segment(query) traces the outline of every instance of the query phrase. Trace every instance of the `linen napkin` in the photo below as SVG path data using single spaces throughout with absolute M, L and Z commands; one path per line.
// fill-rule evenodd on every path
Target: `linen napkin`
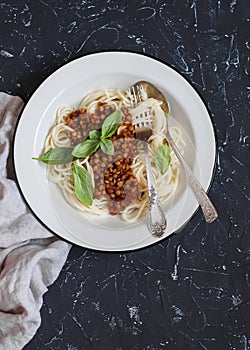
M 13 133 L 20 112 L 23 106 L 23 102 L 18 96 L 11 96 L 0 92 L 0 350 L 18 350 L 23 348 L 34 336 L 41 323 L 40 310 L 43 301 L 42 296 L 47 291 L 47 287 L 54 282 L 63 266 L 69 252 L 71 245 L 56 237 L 42 226 L 33 216 L 24 203 L 14 180 L 14 170 L 11 157 Z

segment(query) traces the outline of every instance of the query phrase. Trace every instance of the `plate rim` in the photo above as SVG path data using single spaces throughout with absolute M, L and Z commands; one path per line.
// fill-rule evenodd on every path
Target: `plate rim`
M 15 159 L 16 139 L 19 124 L 26 109 L 32 102 L 33 97 L 37 94 L 38 90 L 57 74 L 59 71 L 63 70 L 65 66 L 73 65 L 75 61 L 77 61 L 89 56 L 94 56 L 106 54 L 108 55 L 113 54 L 128 54 L 145 57 L 161 64 L 171 70 L 185 80 L 185 81 L 201 101 L 205 108 L 209 117 L 213 138 L 214 151 L 213 156 L 213 165 L 210 170 L 211 174 L 208 184 L 204 188 L 208 193 L 212 186 L 214 179 L 216 170 L 217 150 L 217 137 L 214 123 L 207 104 L 203 97 L 193 84 L 175 67 L 159 58 L 146 53 L 138 52 L 127 50 L 101 50 L 99 51 L 89 52 L 73 59 L 57 67 L 53 72 L 43 79 L 41 83 L 37 87 L 30 96 L 28 100 L 24 105 L 16 123 L 13 134 L 12 158 L 15 178 L 18 189 L 25 203 L 35 218 L 50 232 L 62 240 L 79 247 L 92 250 L 97 252 L 120 253 L 135 251 L 154 246 L 162 241 L 183 230 L 183 229 L 197 213 L 199 209 L 199 205 L 197 204 L 193 212 L 181 227 L 177 230 L 170 233 L 167 236 L 161 237 L 155 241 L 135 248 L 130 246 L 126 249 L 121 249 L 121 250 L 114 248 L 109 249 L 95 248 L 71 241 L 53 230 L 38 216 L 29 203 L 22 189 L 18 178 Z

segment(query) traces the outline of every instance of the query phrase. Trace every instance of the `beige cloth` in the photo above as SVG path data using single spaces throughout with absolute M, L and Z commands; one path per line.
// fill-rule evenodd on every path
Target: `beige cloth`
M 24 102 L 18 97 L 11 96 L 0 92 L 0 350 L 15 350 L 22 349 L 32 338 L 41 324 L 40 310 L 43 301 L 42 297 L 49 285 L 53 283 L 58 276 L 64 264 L 71 246 L 53 235 L 37 221 L 27 208 L 20 194 L 14 179 L 14 172 L 11 153 L 13 133 L 18 117 Z

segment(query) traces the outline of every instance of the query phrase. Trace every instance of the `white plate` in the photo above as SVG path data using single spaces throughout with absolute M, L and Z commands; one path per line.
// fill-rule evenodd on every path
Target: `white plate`
M 115 251 L 133 250 L 147 246 L 156 242 L 179 230 L 192 216 L 197 209 L 198 204 L 192 191 L 185 183 L 185 175 L 181 175 L 181 186 L 171 205 L 167 210 L 168 227 L 163 237 L 155 238 L 148 231 L 145 221 L 141 221 L 134 225 L 122 223 L 118 218 L 113 217 L 94 223 L 86 219 L 75 209 L 69 206 L 62 196 L 60 191 L 56 185 L 48 182 L 46 178 L 46 166 L 31 159 L 40 154 L 48 131 L 54 121 L 57 108 L 63 104 L 75 108 L 86 94 L 96 89 L 109 87 L 125 89 L 137 80 L 147 80 L 158 86 L 167 96 L 174 119 L 170 119 L 172 124 L 177 124 L 183 129 L 186 145 L 184 156 L 205 189 L 208 189 L 212 177 L 215 159 L 215 141 L 213 127 L 207 109 L 199 96 L 189 83 L 173 69 L 158 61 L 140 54 L 121 52 L 104 52 L 85 56 L 63 66 L 46 79 L 31 97 L 24 110 L 16 130 L 14 146 L 14 161 L 17 178 L 22 192 L 29 206 L 39 219 L 49 228 L 58 235 L 71 242 L 81 246 L 98 250 Z

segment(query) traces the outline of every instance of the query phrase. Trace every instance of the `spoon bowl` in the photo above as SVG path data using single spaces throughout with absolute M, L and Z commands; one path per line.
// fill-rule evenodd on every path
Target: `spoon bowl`
M 145 81 L 139 81 L 135 83 L 134 86 L 142 86 L 143 89 L 146 93 L 148 97 L 154 98 L 158 100 L 162 101 L 162 106 L 161 106 L 166 115 L 168 115 L 169 111 L 169 106 L 168 102 L 163 94 L 156 86 L 149 82 Z

